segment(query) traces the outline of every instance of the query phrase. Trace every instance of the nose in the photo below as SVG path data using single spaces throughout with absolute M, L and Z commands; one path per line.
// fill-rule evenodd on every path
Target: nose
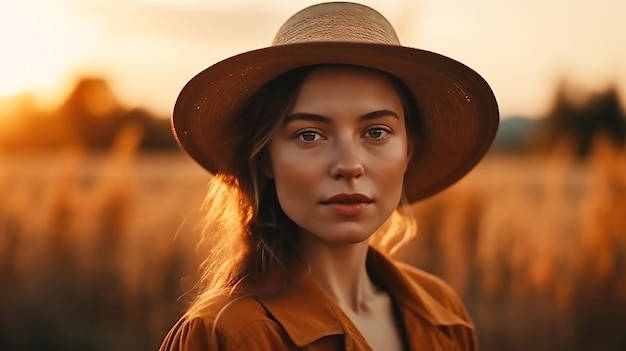
M 359 156 L 358 147 L 353 141 L 337 141 L 337 147 L 332 150 L 333 156 L 333 161 L 330 168 L 330 174 L 333 179 L 354 179 L 359 178 L 363 175 L 364 171 L 363 163 Z

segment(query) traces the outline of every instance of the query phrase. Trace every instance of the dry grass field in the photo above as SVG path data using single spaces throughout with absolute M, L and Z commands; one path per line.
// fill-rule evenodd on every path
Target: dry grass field
M 87 155 L 78 151 L 25 157 L 0 157 L 0 350 L 155 350 L 169 328 L 183 311 L 193 284 L 197 260 L 195 253 L 197 211 L 204 194 L 208 176 L 185 157 L 173 155 L 138 155 L 133 152 L 136 142 L 131 133 L 119 139 L 114 149 L 107 155 Z M 575 162 L 565 146 L 545 158 L 489 156 L 466 178 L 447 191 L 414 206 L 420 230 L 415 240 L 398 254 L 400 258 L 443 277 L 462 295 L 476 323 L 482 350 L 626 350 L 626 150 L 618 150 L 602 139 L 596 140 L 592 157 L 586 162 Z

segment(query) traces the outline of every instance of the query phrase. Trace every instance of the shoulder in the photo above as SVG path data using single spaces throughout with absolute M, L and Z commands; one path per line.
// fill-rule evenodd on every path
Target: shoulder
M 458 325 L 473 329 L 473 325 L 459 296 L 448 284 L 441 279 L 420 269 L 382 254 L 374 249 L 370 249 L 368 253 L 368 268 L 373 277 L 389 290 L 403 307 L 407 307 L 436 325 Z
M 454 293 L 451 287 L 445 282 L 440 278 L 432 274 L 420 269 L 406 263 L 393 260 L 395 266 L 414 283 L 419 285 L 432 292 L 442 292 L 440 291 L 450 292 Z
M 465 317 L 465 309 L 459 295 L 453 290 L 451 286 L 440 278 L 427 272 L 405 263 L 395 261 L 394 263 L 398 268 L 408 279 L 415 287 L 424 291 L 431 297 L 443 305 L 454 310 L 456 312 L 460 312 Z
M 477 340 L 474 325 L 459 295 L 445 282 L 441 279 L 431 274 L 407 264 L 396 262 L 395 264 L 413 287 L 413 289 L 425 305 L 423 309 L 427 311 L 430 320 L 440 328 L 447 338 L 459 346 L 461 350 L 477 350 Z
M 167 335 L 161 346 L 160 351 L 243 350 L 279 350 L 287 344 L 288 339 L 278 324 L 270 318 L 261 304 L 255 298 L 247 297 L 228 301 L 223 301 L 214 303 L 197 312 L 183 316 L 174 326 Z

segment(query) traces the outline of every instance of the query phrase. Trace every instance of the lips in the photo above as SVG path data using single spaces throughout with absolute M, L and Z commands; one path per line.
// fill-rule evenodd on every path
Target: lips
M 365 195 L 361 194 L 339 194 L 326 199 L 320 203 L 327 205 L 332 204 L 352 204 L 371 203 L 374 201 Z
M 374 201 L 370 198 L 362 194 L 339 194 L 326 199 L 320 203 L 337 215 L 344 217 L 346 216 L 353 217 L 362 214 Z

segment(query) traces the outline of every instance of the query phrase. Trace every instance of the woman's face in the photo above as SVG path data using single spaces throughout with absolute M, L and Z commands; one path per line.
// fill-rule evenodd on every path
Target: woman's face
M 304 233 L 330 243 L 355 243 L 364 241 L 385 222 L 399 204 L 403 187 L 403 177 L 408 164 L 409 152 L 403 105 L 391 81 L 382 73 L 361 68 L 338 66 L 316 68 L 305 79 L 293 106 L 284 122 L 269 142 L 270 167 L 267 172 L 274 178 L 279 202 L 286 215 L 298 225 Z

